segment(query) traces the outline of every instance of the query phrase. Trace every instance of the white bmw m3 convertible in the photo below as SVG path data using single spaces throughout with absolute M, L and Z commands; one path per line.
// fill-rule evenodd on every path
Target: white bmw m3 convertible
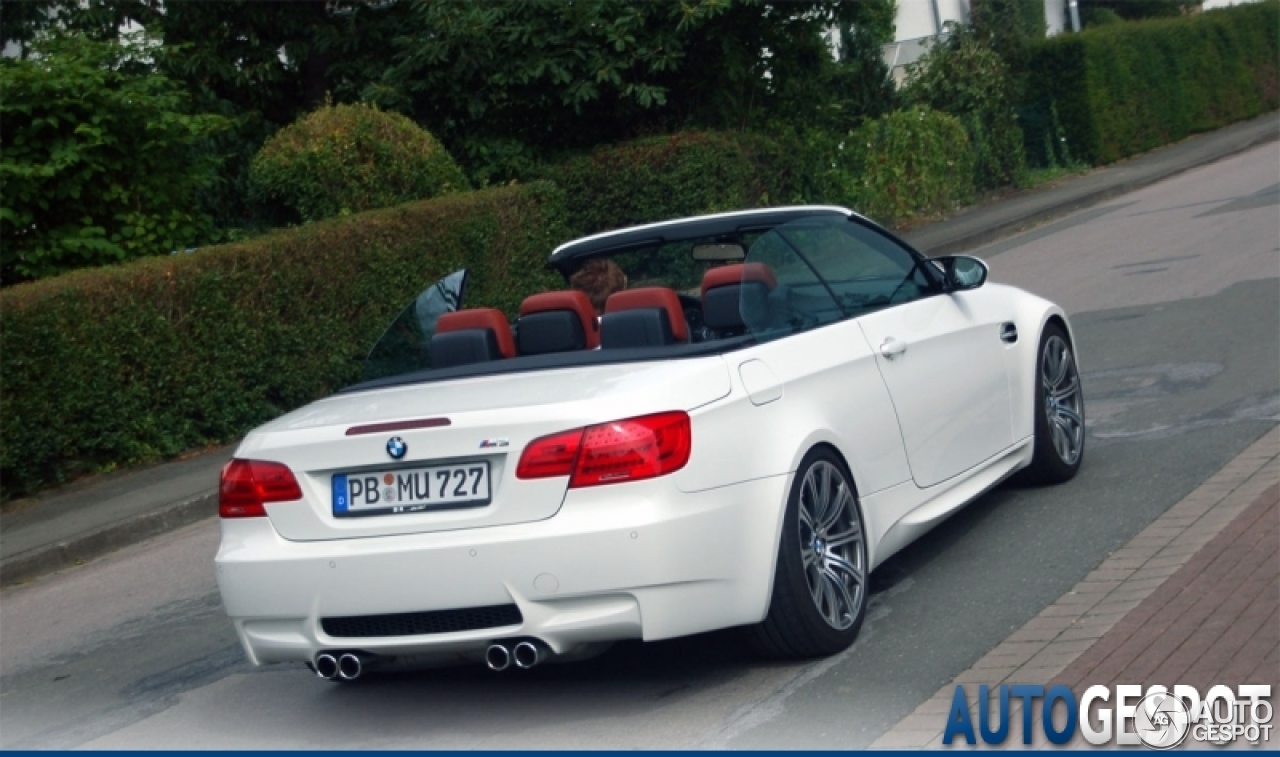
M 624 270 L 631 286 L 611 295 L 599 317 L 585 293 L 568 288 L 526 298 L 514 324 L 495 309 L 465 309 L 465 270 L 427 288 L 392 324 L 365 361 L 367 380 L 250 432 L 222 473 L 217 577 L 226 609 L 253 664 L 304 662 L 327 680 L 353 680 L 376 665 L 482 663 L 498 670 L 590 657 L 618 639 L 658 640 L 743 625 L 760 651 L 778 657 L 828 656 L 852 644 L 864 619 L 870 571 L 963 505 L 1015 473 L 1037 484 L 1067 481 L 1078 471 L 1085 445 L 1083 400 L 1070 325 L 1059 306 L 1018 289 L 987 282 L 987 265 L 972 256 L 926 258 L 884 229 L 849 210 L 833 207 L 790 207 L 711 215 L 614 231 L 563 244 L 548 259 L 567 278 L 592 259 L 607 258 Z

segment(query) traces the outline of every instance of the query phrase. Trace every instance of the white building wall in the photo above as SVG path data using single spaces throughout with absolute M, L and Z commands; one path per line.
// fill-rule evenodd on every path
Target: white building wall
M 1054 36 L 1068 30 L 1069 26 L 1066 5 L 1067 0 L 1045 0 L 1044 5 L 1046 29 L 1046 36 Z
M 895 19 L 896 28 L 895 41 L 908 41 L 933 36 L 939 31 L 938 26 L 949 21 L 967 22 L 969 17 L 969 0 L 898 0 Z

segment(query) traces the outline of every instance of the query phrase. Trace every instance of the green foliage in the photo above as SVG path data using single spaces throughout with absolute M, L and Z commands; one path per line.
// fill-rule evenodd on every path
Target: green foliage
M 975 155 L 975 186 L 986 189 L 1013 183 L 1024 168 L 1023 136 L 1019 128 L 1013 107 L 1014 96 L 1012 80 L 1005 62 L 978 34 L 958 25 L 948 24 L 949 36 L 945 41 L 935 45 L 917 62 L 908 67 L 908 80 L 902 96 L 909 102 L 955 115 L 964 126 Z
M 893 38 L 894 0 L 690 0 L 678 3 L 637 3 L 626 0 L 532 0 L 521 2 L 337 0 L 185 2 L 160 3 L 155 0 L 49 0 L 45 3 L 5 3 L 3 37 L 20 42 L 54 26 L 73 28 L 98 39 L 111 39 L 125 21 L 138 24 L 164 40 L 166 54 L 157 59 L 159 69 L 187 86 L 199 110 L 231 117 L 234 130 L 206 147 L 225 160 L 220 180 L 201 194 L 199 207 L 225 226 L 259 226 L 246 204 L 250 158 L 270 135 L 331 98 L 334 102 L 366 101 L 406 114 L 438 137 L 479 186 L 532 177 L 543 161 L 603 144 L 689 129 L 768 131 L 776 124 L 844 130 L 890 109 L 892 92 L 880 70 L 879 45 Z M 833 61 L 824 33 L 840 30 L 842 61 Z
M 1081 23 L 1086 28 L 1123 23 L 1124 19 L 1112 8 L 1096 5 L 1090 5 L 1080 8 Z
M 92 41 L 82 37 L 52 36 L 33 43 L 32 58 L 0 58 L 0 117 L 4 122 L 0 163 L 0 275 L 8 283 L 170 251 L 210 241 L 214 232 L 211 217 L 193 209 L 198 194 L 215 181 L 219 156 L 196 149 L 203 141 L 226 128 L 227 120 L 215 115 L 192 115 L 182 86 L 141 62 L 150 55 L 145 38 L 131 38 L 120 43 Z
M 1036 47 L 1031 57 L 1029 101 L 1050 100 L 1055 104 L 1066 138 L 1074 155 L 1091 163 L 1106 163 L 1177 140 L 1191 133 L 1217 128 L 1280 106 L 1280 2 L 1269 1 L 1204 12 L 1194 16 L 1107 25 L 1047 40 Z
M 598 149 L 548 169 L 546 175 L 564 189 L 571 225 L 575 233 L 586 234 L 633 225 L 694 215 L 786 203 L 794 197 L 795 172 L 784 152 L 775 141 L 754 135 L 707 132 L 686 132 L 670 136 L 650 138 Z
M 956 117 L 917 105 L 909 110 L 896 111 L 868 123 L 850 135 L 843 162 L 849 165 L 848 175 L 856 179 L 850 190 L 857 193 L 855 207 L 862 213 L 883 223 L 901 222 L 918 216 L 951 210 L 972 198 L 975 159 L 963 126 Z
M 1028 165 L 1038 169 L 1078 171 L 1087 166 L 1073 156 L 1054 102 L 1046 96 L 1035 102 L 1015 109 L 1024 140 L 1023 145 Z M 1019 176 L 1016 183 L 1022 187 L 1035 180 L 1031 177 Z
M 775 120 L 812 121 L 828 98 L 827 87 L 834 63 L 823 33 L 833 27 L 863 29 L 861 39 L 872 51 L 892 33 L 892 0 L 779 2 L 756 0 L 694 0 L 678 3 L 637 3 L 626 0 L 534 0 L 518 3 L 476 3 L 465 0 L 414 3 L 393 49 L 394 64 L 363 91 L 366 99 L 409 114 L 430 126 L 479 180 L 502 181 L 529 169 L 529 152 L 548 155 L 578 151 L 643 135 L 697 128 L 755 131 Z
M 1095 23 L 1111 23 L 1112 16 L 1117 20 L 1139 20 L 1151 18 L 1167 18 L 1181 16 L 1198 11 L 1203 0 L 1080 0 L 1080 10 L 1083 23 L 1088 24 L 1091 17 Z
M 562 283 L 544 266 L 547 253 L 566 237 L 562 196 L 554 186 L 543 183 L 452 196 L 284 230 L 244 242 L 19 285 L 0 292 L 0 318 L 5 326 L 0 366 L 5 386 L 0 398 L 0 459 L 5 497 L 106 466 L 155 459 L 204 444 L 231 440 L 250 428 L 359 378 L 362 358 L 390 320 L 424 286 L 460 267 L 471 271 L 467 305 L 500 307 L 513 316 L 524 296 Z
M 1043 3 L 1026 0 L 974 0 L 971 4 L 971 16 L 973 33 L 995 52 L 1004 62 L 1008 70 L 1018 75 L 1024 70 L 1031 45 L 1045 37 L 1046 29 Z M 1022 82 L 1014 82 L 1019 89 Z
M 343 214 L 386 207 L 417 199 L 424 199 L 465 189 L 467 181 L 449 154 L 430 134 L 402 115 L 382 112 L 367 105 L 325 106 L 275 134 L 254 159 L 250 175 L 251 197 L 266 206 L 282 206 L 302 220 L 316 220 Z

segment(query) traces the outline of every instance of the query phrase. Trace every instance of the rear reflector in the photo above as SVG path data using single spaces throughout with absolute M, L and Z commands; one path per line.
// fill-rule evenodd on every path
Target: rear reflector
M 536 439 L 529 444 L 523 452 L 517 467 L 516 476 L 521 479 L 533 479 L 571 475 L 579 453 L 584 429 L 575 429 L 570 431 L 555 434 Z
M 219 497 L 219 516 L 225 518 L 266 517 L 264 503 L 299 500 L 303 497 L 300 488 L 290 469 L 281 463 L 233 459 L 222 470 Z
M 674 472 L 687 464 L 691 451 L 691 422 L 687 413 L 677 411 L 621 420 L 560 433 L 534 440 L 524 451 L 517 469 L 517 477 L 524 479 L 570 475 L 569 488 L 586 487 L 646 479 Z

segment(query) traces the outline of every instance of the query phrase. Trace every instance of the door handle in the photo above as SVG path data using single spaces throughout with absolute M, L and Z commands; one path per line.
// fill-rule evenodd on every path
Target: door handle
M 892 337 L 887 337 L 880 347 L 880 352 L 887 360 L 891 360 L 903 354 L 907 349 L 908 344 Z

